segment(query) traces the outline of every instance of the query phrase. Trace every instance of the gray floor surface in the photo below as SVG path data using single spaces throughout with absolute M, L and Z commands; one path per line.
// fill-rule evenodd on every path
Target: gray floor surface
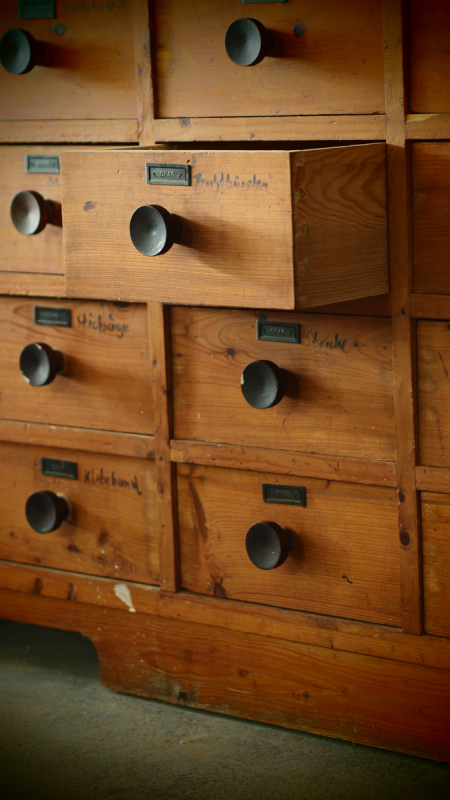
M 93 645 L 81 635 L 0 620 L 0 800 L 82 800 L 86 798 L 123 798 L 127 800 L 292 800 L 450 800 L 450 765 L 443 764 L 332 739 L 239 720 L 112 692 L 100 686 L 97 657 Z

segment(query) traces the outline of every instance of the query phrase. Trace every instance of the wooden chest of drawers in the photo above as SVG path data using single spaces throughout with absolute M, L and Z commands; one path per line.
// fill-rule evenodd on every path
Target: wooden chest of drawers
M 199 4 L 137 0 L 103 13 L 102 45 L 108 53 L 86 83 L 81 51 L 92 4 L 56 3 L 56 18 L 35 24 L 38 39 L 47 31 L 74 46 L 65 106 L 59 105 L 62 75 L 41 64 L 22 76 L 7 76 L 9 118 L 0 121 L 4 173 L 0 217 L 4 244 L 0 276 L 1 385 L 0 390 L 0 467 L 3 516 L 0 526 L 0 616 L 85 632 L 97 647 L 104 684 L 119 690 L 450 761 L 449 497 L 448 391 L 450 302 L 446 272 L 448 184 L 448 9 L 441 0 L 424 5 L 413 0 L 242 4 L 234 0 Z M 27 237 L 13 227 L 11 199 L 23 189 L 62 204 L 62 222 Z M 231 24 L 246 14 L 237 39 L 248 29 L 264 46 L 247 67 L 232 61 L 240 47 Z M 24 157 L 61 155 L 61 179 L 41 160 L 41 173 L 24 173 Z M 25 110 L 22 92 L 35 73 L 37 89 Z M 10 9 L 3 14 L 4 28 L 22 27 Z M 15 220 L 27 217 L 20 199 Z M 113 47 L 117 59 L 105 79 Z M 82 101 L 83 85 L 93 92 Z

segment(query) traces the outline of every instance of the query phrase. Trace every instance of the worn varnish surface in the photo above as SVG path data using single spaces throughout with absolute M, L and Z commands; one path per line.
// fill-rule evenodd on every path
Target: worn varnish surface
M 110 3 L 106 2 L 79 2 L 56 0 L 56 19 L 18 20 L 16 3 L 3 3 L 0 35 L 12 28 L 23 28 L 48 46 L 50 53 L 49 66 L 38 66 L 25 75 L 11 75 L 1 68 L 0 96 L 1 118 L 5 120 L 29 120 L 102 119 L 107 129 L 109 118 L 136 118 L 136 87 L 131 2 Z
M 0 337 L 2 342 L 0 418 L 138 433 L 152 433 L 154 425 L 146 305 L 121 306 L 107 303 L 41 299 L 3 298 L 0 302 Z M 66 368 L 47 386 L 35 387 L 26 383 L 21 374 L 19 366 L 20 353 L 25 346 L 34 342 L 43 342 L 62 352 L 66 358 Z M 34 324 L 33 309 L 35 305 L 44 307 L 72 309 L 72 327 L 60 327 Z
M 448 611 L 450 600 L 450 498 L 448 494 L 421 492 L 421 500 L 423 535 L 424 596 L 424 608 L 425 628 L 426 632 L 441 636 L 450 636 L 450 621 Z
M 409 0 L 410 30 L 410 58 L 411 66 L 410 89 L 410 107 L 412 112 L 445 112 L 450 110 L 450 20 L 449 9 L 447 0 L 431 0 L 427 2 L 420 0 Z
M 450 255 L 450 229 L 448 225 L 450 210 L 450 142 L 417 142 L 412 145 L 413 186 L 414 262 L 414 288 L 416 292 L 446 294 L 450 294 L 450 277 L 448 266 Z
M 159 570 L 158 539 L 155 505 L 154 463 L 146 460 L 90 453 L 81 451 L 2 443 L 0 447 L 0 476 L 2 488 L 2 515 L 0 523 L 0 557 L 7 560 L 143 582 L 157 583 Z M 57 530 L 47 534 L 38 534 L 28 525 L 25 514 L 25 502 L 32 493 L 45 490 L 66 494 L 72 506 L 71 520 L 65 520 Z M 78 480 L 41 475 L 41 457 L 76 462 L 78 466 Z
M 450 321 L 419 320 L 417 324 L 418 348 L 418 396 L 419 430 L 420 464 L 441 467 L 450 467 Z
M 267 320 L 275 322 L 298 322 L 301 326 L 301 344 L 275 343 L 256 340 L 256 324 L 259 312 L 176 307 L 171 312 L 172 353 L 174 379 L 174 438 L 257 446 L 390 461 L 395 459 L 395 443 L 393 426 L 392 363 L 390 323 L 383 319 L 291 314 L 276 312 L 265 313 Z M 260 410 L 253 408 L 245 401 L 241 391 L 240 379 L 244 366 L 259 359 L 271 360 L 289 373 L 290 385 L 287 393 L 276 407 Z
M 384 144 L 294 152 L 211 151 L 207 152 L 133 151 L 69 154 L 62 160 L 65 237 L 64 241 L 68 294 L 106 298 L 242 306 L 261 305 L 281 308 L 306 307 L 388 292 L 385 156 Z M 159 204 L 182 219 L 183 237 L 164 255 L 147 257 L 138 252 L 130 240 L 129 221 L 137 206 Z M 176 163 L 191 165 L 191 186 L 147 185 L 145 163 L 170 164 Z
M 103 683 L 108 687 L 135 694 L 148 695 L 167 701 L 328 735 L 442 760 L 450 759 L 450 673 L 444 670 L 358 655 L 252 634 L 225 630 L 212 626 L 159 618 L 149 615 L 53 600 L 35 595 L 31 598 L 19 592 L 0 590 L 0 600 L 5 617 L 73 630 L 80 630 L 91 639 L 97 649 Z
M 294 0 L 288 4 L 266 4 L 246 11 L 238 0 L 206 0 L 199 5 L 189 2 L 181 4 L 175 0 L 157 0 L 154 11 L 155 25 L 155 49 L 156 117 L 227 117 L 342 114 L 363 114 L 378 113 L 384 111 L 383 76 L 383 48 L 380 0 L 370 3 L 365 0 L 347 0 L 344 6 L 334 0 Z M 232 21 L 243 16 L 254 16 L 277 35 L 276 49 L 257 66 L 245 68 L 237 66 L 227 57 L 224 45 L 225 32 Z M 307 30 L 301 35 L 295 36 L 296 24 Z
M 184 588 L 203 593 L 261 603 L 396 625 L 400 623 L 399 560 L 397 540 L 396 494 L 392 489 L 360 486 L 264 473 L 254 473 L 224 469 L 178 465 L 178 479 L 182 584 Z M 284 565 L 270 571 L 260 570 L 252 564 L 245 550 L 246 532 L 254 523 L 269 521 L 276 523 L 294 535 L 294 545 Z M 263 503 L 262 483 L 306 487 L 307 507 Z

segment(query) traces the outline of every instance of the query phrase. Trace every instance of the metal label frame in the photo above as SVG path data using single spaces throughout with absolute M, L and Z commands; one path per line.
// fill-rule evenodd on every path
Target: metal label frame
M 60 174 L 60 159 L 59 155 L 27 154 L 25 156 L 25 172 L 33 174 Z
M 63 327 L 72 327 L 72 310 L 69 308 L 57 308 L 51 307 L 33 306 L 34 324 L 41 325 L 45 325 Z
M 18 18 L 22 20 L 29 19 L 56 19 L 56 0 L 18 0 Z
M 307 503 L 306 496 L 306 487 L 302 486 L 297 486 L 273 484 L 262 484 L 262 494 L 264 503 L 268 503 L 286 505 L 292 505 L 306 507 Z
M 78 480 L 78 466 L 77 462 L 67 461 L 50 458 L 41 457 L 40 461 L 41 463 L 41 473 L 43 476 L 56 477 L 73 480 Z
M 146 163 L 146 183 L 154 185 L 170 185 L 191 186 L 191 169 L 190 165 L 184 164 L 172 164 L 150 163 Z
M 264 320 L 257 320 L 256 335 L 257 340 L 288 343 L 301 343 L 301 327 L 300 323 L 288 323 Z

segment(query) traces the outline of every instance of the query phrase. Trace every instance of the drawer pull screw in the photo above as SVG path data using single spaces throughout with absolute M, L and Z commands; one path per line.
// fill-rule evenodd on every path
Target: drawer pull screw
M 237 66 L 253 66 L 261 62 L 273 47 L 275 43 L 275 38 L 273 32 L 265 27 L 262 23 L 255 19 L 251 18 L 240 18 L 231 23 L 226 32 L 225 37 L 225 48 L 228 56 Z
M 34 235 L 40 233 L 48 223 L 61 227 L 62 223 L 61 218 L 61 205 L 51 200 L 45 200 L 38 192 L 32 191 L 22 191 L 15 195 L 12 201 L 10 211 L 12 221 L 14 226 L 18 232 L 24 235 Z
M 25 381 L 32 386 L 43 386 L 47 385 L 53 381 L 58 373 L 62 371 L 65 365 L 65 359 L 63 353 L 58 350 L 55 350 L 45 343 L 33 343 L 26 346 L 21 353 L 19 363 L 21 372 Z
M 32 493 L 26 502 L 25 511 L 27 520 L 30 526 L 38 533 L 44 534 L 56 530 L 69 515 L 70 511 L 69 504 L 65 497 L 48 490 Z
M 259 409 L 265 409 L 270 408 L 278 404 L 284 396 L 288 388 L 289 380 L 287 372 L 269 360 L 261 360 L 252 362 L 245 367 L 241 377 L 241 387 L 242 393 L 246 401 L 253 407 Z
M 36 66 L 46 64 L 48 57 L 48 50 L 45 44 L 37 40 L 28 32 L 22 29 L 12 29 L 5 32 L 0 41 L 0 62 L 5 70 L 11 74 L 17 75 L 29 73 Z
M 138 251 L 145 256 L 156 256 L 166 253 L 182 236 L 182 223 L 178 216 L 169 212 L 160 205 L 145 205 L 135 210 L 130 221 L 130 236 L 133 244 Z
M 270 522 L 260 522 L 251 526 L 247 532 L 245 545 L 248 556 L 254 565 L 260 569 L 267 570 L 276 568 L 282 565 L 285 561 L 292 547 L 293 541 L 293 537 L 276 523 Z

